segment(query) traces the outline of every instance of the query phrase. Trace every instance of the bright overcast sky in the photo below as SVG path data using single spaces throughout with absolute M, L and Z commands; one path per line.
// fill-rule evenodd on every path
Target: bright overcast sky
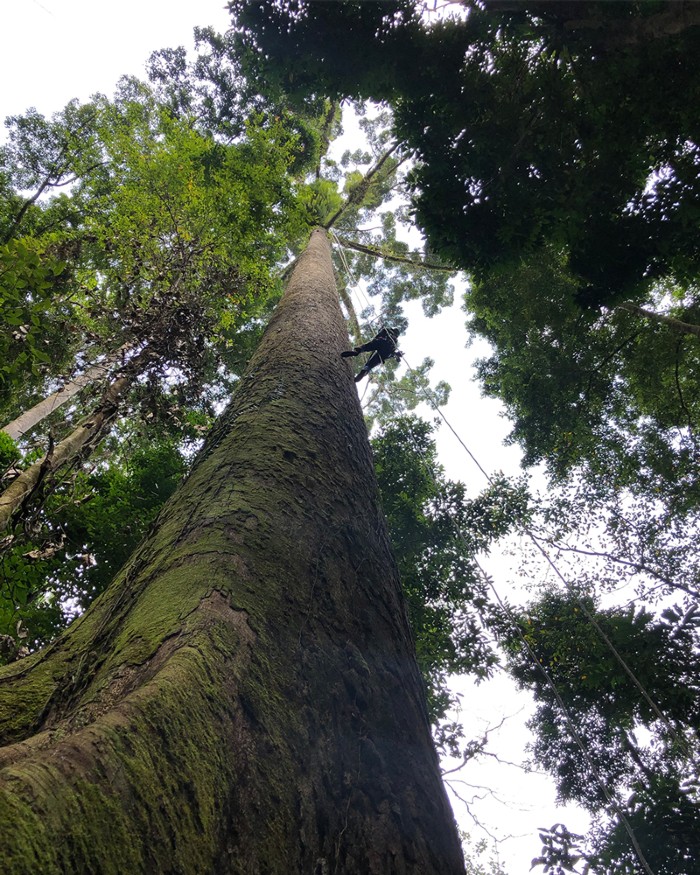
M 124 74 L 143 75 L 144 63 L 153 50 L 180 45 L 192 46 L 192 27 L 211 25 L 222 31 L 229 21 L 222 0 L 124 0 L 108 3 L 101 0 L 0 0 L 3 40 L 0 56 L 0 117 L 24 112 L 31 105 L 48 116 L 74 98 L 86 100 L 96 91 L 110 96 L 119 77 Z M 410 364 L 416 365 L 427 355 L 435 360 L 434 379 L 446 379 L 453 387 L 452 400 L 444 413 L 487 471 L 502 469 L 507 473 L 518 473 L 518 450 L 501 446 L 509 427 L 500 416 L 497 402 L 482 399 L 470 373 L 474 352 L 465 350 L 464 314 L 456 307 L 429 322 L 420 318 L 420 306 L 411 306 L 408 314 L 413 324 L 401 345 Z M 571 828 L 581 828 L 572 817 L 554 809 L 552 783 L 533 775 L 524 777 L 518 769 L 486 763 L 453 778 L 470 782 L 454 786 L 467 799 L 484 795 L 488 798 L 474 808 L 496 837 L 526 833 L 526 840 L 502 843 L 500 851 L 509 875 L 528 875 L 531 858 L 540 851 L 534 830 L 564 819 Z M 476 690 L 466 684 L 463 704 L 467 738 L 480 736 L 487 728 L 520 711 L 527 699 L 516 695 L 510 683 L 502 676 Z M 438 440 L 441 456 L 451 478 L 464 480 L 475 493 L 487 484 L 454 438 L 443 425 Z M 522 719 L 507 722 L 493 737 L 499 739 L 502 758 L 522 761 L 524 757 Z M 456 803 L 455 810 L 462 827 L 476 839 L 484 837 Z M 489 794 L 489 789 L 508 805 L 499 804 Z M 506 580 L 496 581 L 506 596 Z M 427 409 L 422 414 L 431 420 L 435 416 Z
M 223 30 L 229 20 L 222 0 L 120 0 L 114 3 L 103 0 L 0 0 L 3 37 L 0 55 L 0 106 L 3 118 L 33 105 L 40 111 L 47 113 L 58 109 L 75 96 L 83 101 L 93 93 L 102 92 L 110 96 L 119 77 L 126 73 L 142 75 L 145 60 L 153 50 L 166 47 L 191 44 L 193 27 L 210 24 Z

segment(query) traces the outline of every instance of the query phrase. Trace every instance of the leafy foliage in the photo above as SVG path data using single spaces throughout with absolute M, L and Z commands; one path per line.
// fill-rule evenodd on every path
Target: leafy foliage
M 11 463 L 18 459 L 20 454 L 17 446 L 13 440 L 4 432 L 0 430 L 0 471 L 7 469 Z
M 190 452 L 249 356 L 280 286 L 273 269 L 301 244 L 311 225 L 334 217 L 341 229 L 366 220 L 392 191 L 400 164 L 386 152 L 386 117 L 381 114 L 364 123 L 377 160 L 368 152 L 355 156 L 355 169 L 342 178 L 321 156 L 338 124 L 335 106 L 322 99 L 315 119 L 241 91 L 226 111 L 223 88 L 241 82 L 236 61 L 228 55 L 227 40 L 209 31 L 199 34 L 204 52 L 192 66 L 180 50 L 164 50 L 151 58 L 154 87 L 133 78 L 122 78 L 113 101 L 97 95 L 87 107 L 72 106 L 65 112 L 89 120 L 89 135 L 81 151 L 79 135 L 71 145 L 71 189 L 57 200 L 47 194 L 69 172 L 54 158 L 65 127 L 63 115 L 47 120 L 34 111 L 13 121 L 19 133 L 5 159 L 32 170 L 41 195 L 27 201 L 21 218 L 25 229 L 40 228 L 50 212 L 68 295 L 61 326 L 72 341 L 78 371 L 103 350 L 131 344 L 122 371 L 143 356 L 148 365 L 135 375 L 127 397 L 121 400 L 116 430 L 101 448 L 91 446 L 62 473 L 43 478 L 19 514 L 13 536 L 2 542 L 6 552 L 4 592 L 6 634 L 17 636 L 16 623 L 31 624 L 30 650 L 47 640 L 100 592 L 147 528 L 182 469 L 181 451 Z M 69 409 L 65 421 L 52 417 L 48 422 L 57 438 L 67 434 L 103 391 L 91 385 Z M 13 409 L 19 409 L 59 371 L 56 363 L 24 393 L 13 392 Z M 399 281 L 382 284 L 399 319 Z M 23 445 L 19 468 L 42 456 Z M 16 169 L 6 177 L 9 206 L 13 202 L 10 181 L 20 179 Z M 387 225 L 393 249 L 400 249 L 393 225 Z M 54 285 L 48 312 L 52 317 L 58 302 Z M 37 270 L 53 263 L 36 259 L 30 263 Z M 45 245 L 41 237 L 26 237 L 31 245 Z M 426 281 L 411 296 L 430 289 Z M 90 457 L 91 471 L 80 467 Z
M 479 375 L 486 394 L 502 399 L 515 425 L 511 437 L 523 446 L 526 465 L 544 461 L 557 478 L 584 468 L 591 478 L 605 477 L 612 491 L 626 489 L 638 494 L 653 494 L 680 512 L 697 503 L 698 461 L 696 438 L 698 411 L 697 377 L 700 366 L 697 338 L 644 314 L 618 308 L 600 314 L 581 310 L 576 301 L 580 287 L 562 256 L 552 252 L 514 267 L 494 270 L 466 292 L 471 331 L 487 338 L 494 347 L 493 355 L 479 363 Z M 696 288 L 657 287 L 650 308 L 677 315 L 685 324 L 697 322 Z
M 109 461 L 104 460 L 91 472 L 79 471 L 56 489 L 44 504 L 41 529 L 34 532 L 34 543 L 16 544 L 0 558 L 0 635 L 10 636 L 24 647 L 33 650 L 55 637 L 78 611 L 82 611 L 106 586 L 145 534 L 165 501 L 175 490 L 188 466 L 173 440 L 162 440 L 158 443 L 146 442 L 124 457 L 113 440 Z
M 0 398 L 7 401 L 7 415 L 12 416 L 48 389 L 73 351 L 78 371 L 102 352 L 126 349 L 121 374 L 129 372 L 130 390 L 117 400 L 123 416 L 135 408 L 146 419 L 170 414 L 158 398 L 176 394 L 180 405 L 200 405 L 207 414 L 214 398 L 206 386 L 227 384 L 222 364 L 229 355 L 237 330 L 264 312 L 281 287 L 273 271 L 289 243 L 309 232 L 296 196 L 299 185 L 288 169 L 294 164 L 300 167 L 296 133 L 277 118 L 259 114 L 248 119 L 235 143 L 225 143 L 198 127 L 193 116 L 176 116 L 159 102 L 152 88 L 134 78 L 124 78 L 112 102 L 99 95 L 84 109 L 75 103 L 49 121 L 34 111 L 11 120 L 15 135 L 1 157 L 13 164 L 5 176 L 9 221 L 0 305 L 7 322 L 18 327 L 6 339 L 7 349 Z M 13 183 L 38 186 L 12 218 Z M 63 183 L 69 167 L 72 173 L 70 194 L 46 199 L 51 188 Z M 80 128 L 71 140 L 66 119 L 90 122 L 83 145 Z M 65 436 L 73 426 L 53 420 L 54 429 Z M 16 521 L 28 511 L 26 504 L 12 511 Z M 20 227 L 36 236 L 13 237 Z M 45 234 L 45 216 L 50 216 L 51 234 Z M 41 498 L 38 490 L 32 490 L 32 503 Z
M 416 217 L 434 247 L 448 260 L 471 271 L 514 261 L 548 243 L 570 248 L 573 269 L 586 278 L 586 300 L 592 302 L 627 294 L 648 278 L 672 272 L 685 278 L 698 272 L 697 249 L 692 230 L 697 194 L 697 126 L 693 108 L 700 84 L 696 64 L 698 31 L 679 9 L 669 12 L 655 3 L 513 3 L 494 0 L 466 3 L 468 14 L 430 21 L 419 4 L 403 0 L 383 4 L 237 1 L 231 4 L 240 43 L 254 68 L 277 88 L 306 96 L 322 93 L 391 101 L 396 110 L 396 133 L 414 149 L 418 162 L 412 177 Z
M 446 680 L 451 673 L 471 673 L 482 679 L 489 677 L 497 658 L 488 639 L 484 621 L 488 606 L 485 582 L 473 560 L 477 553 L 487 551 L 493 542 L 507 533 L 524 511 L 524 494 L 506 482 L 498 482 L 475 499 L 468 499 L 464 484 L 447 480 L 437 460 L 431 425 L 414 417 L 400 417 L 382 428 L 372 442 L 378 481 L 416 640 L 419 664 L 427 681 L 429 706 L 432 720 L 442 720 L 453 699 Z
M 331 226 L 345 241 L 344 263 L 381 302 L 379 319 L 401 324 L 401 302 L 421 298 L 427 316 L 451 303 L 450 264 L 469 269 L 476 279 L 467 296 L 472 330 L 488 338 L 495 353 L 479 367 L 486 393 L 504 399 L 528 463 L 543 462 L 568 489 L 544 515 L 558 549 L 601 519 L 609 537 L 607 560 L 651 576 L 666 595 L 675 584 L 696 598 L 698 339 L 678 325 L 697 326 L 698 31 L 662 4 L 482 0 L 463 4 L 470 14 L 429 22 L 412 2 L 318 4 L 297 0 L 233 1 L 236 27 L 224 36 L 202 28 L 193 64 L 182 48 L 157 51 L 150 61 L 151 85 L 124 78 L 114 99 L 71 104 L 49 121 L 34 110 L 12 120 L 0 164 L 0 316 L 11 329 L 0 341 L 0 410 L 10 415 L 54 386 L 59 375 L 127 342 L 155 352 L 123 403 L 118 429 L 84 471 L 78 458 L 62 478 L 48 481 L 1 560 L 0 647 L 12 659 L 50 639 L 103 588 L 147 529 L 187 468 L 186 458 L 247 358 L 280 286 L 274 270 L 301 246 L 311 224 Z M 589 592 L 608 581 L 583 579 L 579 599 L 546 592 L 519 621 L 521 632 L 551 675 L 590 746 L 592 768 L 572 741 L 558 704 L 501 617 L 513 674 L 537 696 L 533 758 L 556 775 L 561 797 L 579 800 L 598 816 L 585 845 L 561 825 L 542 831 L 544 870 L 560 873 L 582 864 L 599 873 L 638 873 L 619 812 L 624 811 L 655 871 L 686 875 L 698 853 L 697 763 L 688 751 L 697 741 L 697 612 L 690 600 L 655 615 L 649 609 L 601 609 Z M 400 381 L 389 366 L 375 382 L 369 408 L 384 426 L 374 442 L 378 477 L 404 584 L 438 742 L 455 753 L 460 731 L 446 723 L 449 673 L 468 671 L 488 678 L 496 660 L 486 626 L 495 622 L 474 557 L 526 515 L 524 492 L 500 480 L 476 500 L 443 476 L 427 424 L 395 416 L 396 407 L 415 408 L 427 386 L 428 359 Z M 362 121 L 370 146 L 331 161 L 325 151 L 339 127 L 337 99 L 349 94 L 392 102 Z M 400 224 L 410 213 L 390 198 L 409 187 L 415 216 L 431 245 L 413 249 L 401 240 Z M 583 618 L 592 613 L 667 720 L 661 719 Z M 6 443 L 0 431 L 0 462 L 26 464 L 39 452 Z M 89 406 L 88 392 L 54 429 L 64 434 Z M 234 55 L 242 49 L 251 69 L 269 77 L 266 96 Z M 600 789 L 599 776 L 616 797 L 614 805 Z
M 586 854 L 594 872 L 641 872 L 620 812 L 624 814 L 653 870 L 681 875 L 696 856 L 700 806 L 695 779 L 697 742 L 700 729 L 698 642 L 700 619 L 696 609 L 666 608 L 658 618 L 644 609 L 600 609 L 589 596 L 546 592 L 519 618 L 520 638 L 511 629 L 505 633 L 511 671 L 520 684 L 531 689 L 539 706 L 531 722 L 535 737 L 531 747 L 534 760 L 554 776 L 561 799 L 578 801 L 598 817 Z M 524 639 L 558 692 L 567 710 L 564 714 L 548 680 L 523 647 Z M 547 861 L 563 847 L 551 837 Z M 631 669 L 637 681 L 633 681 L 625 666 Z

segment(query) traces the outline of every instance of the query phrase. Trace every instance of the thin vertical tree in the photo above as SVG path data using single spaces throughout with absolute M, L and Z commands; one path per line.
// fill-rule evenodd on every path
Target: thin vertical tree
M 123 398 L 145 368 L 156 359 L 157 354 L 151 347 L 146 347 L 125 364 L 107 387 L 95 409 L 87 416 L 65 437 L 55 445 L 51 444 L 47 454 L 20 472 L 0 494 L 0 532 L 4 532 L 22 512 L 34 493 L 40 486 L 45 478 L 88 455 L 105 435 L 118 415 Z
M 414 873 L 442 875 L 465 872 L 458 838 L 440 777 L 400 586 L 380 508 L 366 431 L 349 366 L 339 355 L 347 344 L 325 231 L 316 230 L 229 407 L 211 433 L 187 481 L 166 506 L 147 539 L 95 605 L 48 648 L 2 670 L 0 684 L 0 856 L 11 873 L 246 873 Z
M 12 420 L 0 428 L 4 432 L 14 441 L 18 441 L 51 415 L 59 408 L 75 397 L 84 389 L 100 380 L 104 380 L 126 356 L 135 344 L 126 343 L 103 357 L 102 360 L 88 367 L 80 374 L 71 379 L 67 379 L 54 391 Z

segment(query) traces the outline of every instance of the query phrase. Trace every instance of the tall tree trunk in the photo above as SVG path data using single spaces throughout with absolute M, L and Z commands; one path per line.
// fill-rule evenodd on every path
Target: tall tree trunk
M 148 346 L 132 359 L 107 389 L 95 410 L 87 417 L 65 438 L 50 448 L 45 457 L 23 470 L 0 495 L 0 534 L 8 527 L 47 476 L 76 460 L 78 456 L 96 445 L 101 439 L 117 414 L 123 396 L 155 355 Z
M 180 873 L 230 875 L 333 875 L 337 873 L 448 875 L 465 872 L 452 816 L 440 779 L 408 624 L 378 498 L 367 437 L 350 369 L 339 353 L 347 346 L 325 234 L 315 231 L 227 412 L 214 428 L 188 480 L 166 506 L 148 538 L 93 608 L 45 651 L 5 668 L 0 679 L 0 831 L 0 857 L 13 875 L 64 873 Z
M 18 440 L 56 410 L 78 394 L 84 388 L 97 380 L 104 378 L 115 364 L 121 361 L 123 357 L 131 348 L 129 344 L 125 344 L 117 350 L 106 356 L 103 361 L 95 364 L 74 379 L 66 381 L 60 388 L 7 424 L 0 429 L 10 436 L 14 441 Z

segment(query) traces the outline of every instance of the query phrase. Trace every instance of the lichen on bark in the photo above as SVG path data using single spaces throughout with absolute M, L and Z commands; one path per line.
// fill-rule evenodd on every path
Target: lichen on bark
M 379 505 L 368 442 L 350 368 L 339 352 L 347 346 L 325 233 L 316 231 L 293 273 L 286 292 L 228 410 L 213 431 L 187 481 L 166 506 L 150 534 L 102 598 L 47 650 L 6 668 L 0 678 L 0 855 L 13 875 L 44 873 L 315 873 L 460 873 L 464 870 L 457 835 L 439 775 L 400 587 Z

